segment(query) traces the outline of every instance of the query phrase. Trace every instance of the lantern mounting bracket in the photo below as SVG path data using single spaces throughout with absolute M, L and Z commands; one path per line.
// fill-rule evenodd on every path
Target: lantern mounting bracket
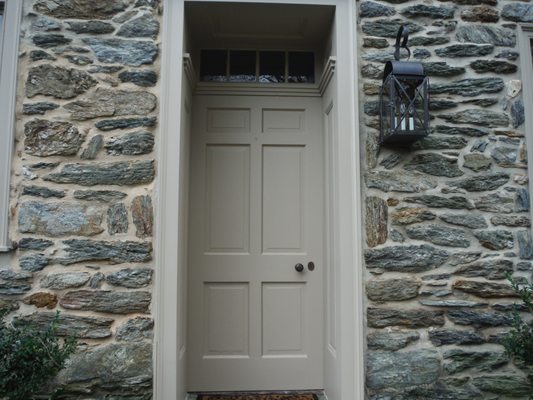
M 401 25 L 398 31 L 395 44 L 395 48 L 394 57 L 396 61 L 400 61 L 400 49 L 403 48 L 407 50 L 408 54 L 407 60 L 409 60 L 411 55 L 411 51 L 407 45 L 409 37 L 409 32 L 408 28 L 403 25 Z

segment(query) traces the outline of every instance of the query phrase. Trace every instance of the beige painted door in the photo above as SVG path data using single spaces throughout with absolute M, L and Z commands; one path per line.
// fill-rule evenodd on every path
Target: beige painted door
M 278 390 L 319 389 L 323 387 L 323 221 L 324 217 L 322 120 L 320 98 L 241 96 L 198 96 L 194 99 L 191 147 L 191 169 L 189 275 L 188 391 Z M 300 263 L 304 268 L 300 273 L 294 267 Z M 311 272 L 309 263 L 314 263 L 315 267 Z

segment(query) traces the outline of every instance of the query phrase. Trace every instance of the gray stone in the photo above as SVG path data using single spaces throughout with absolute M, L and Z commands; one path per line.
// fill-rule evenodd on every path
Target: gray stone
M 508 248 L 513 248 L 514 244 L 514 240 L 513 235 L 511 232 L 503 230 L 482 230 L 478 231 L 474 231 L 473 234 L 479 241 L 482 246 L 492 250 L 502 250 Z
M 413 245 L 409 246 L 393 246 L 376 249 L 371 249 L 365 250 L 365 262 L 368 269 L 380 268 L 384 270 L 406 272 L 420 272 L 432 269 L 444 264 L 449 256 L 449 252 L 427 245 Z
M 371 1 L 363 1 L 360 6 L 360 10 L 359 15 L 362 18 L 366 18 L 386 16 L 390 16 L 396 13 L 395 9 L 393 7 L 387 6 Z M 370 46 L 373 47 L 375 46 Z
M 90 273 L 84 272 L 66 272 L 60 273 L 50 274 L 44 277 L 40 282 L 41 287 L 50 289 L 61 290 L 69 288 L 78 288 L 85 285 L 89 281 L 91 277 Z
M 390 234 L 390 239 L 394 242 L 403 243 L 405 240 L 404 236 L 397 230 L 395 229 L 391 229 Z
M 436 214 L 424 208 L 403 208 L 395 211 L 391 216 L 394 224 L 406 225 L 430 220 L 434 220 L 436 218 Z
M 421 285 L 419 281 L 408 279 L 391 279 L 387 280 L 376 280 L 368 281 L 366 285 L 366 294 L 369 299 L 375 301 L 396 301 L 407 300 L 418 296 L 418 291 Z
M 17 301 L 13 301 L 5 299 L 0 299 L 0 313 L 9 312 L 19 309 L 19 305 Z
M 76 22 L 67 22 L 69 25 L 68 31 L 69 30 L 73 31 L 78 34 L 105 34 L 114 32 L 115 29 L 113 25 L 107 22 L 96 20 L 88 20 L 90 21 Z
M 468 308 L 483 307 L 487 305 L 487 303 L 481 303 L 472 301 L 462 300 L 451 299 L 449 300 L 420 300 L 419 303 L 425 306 L 433 307 L 458 308 Z
M 150 13 L 146 13 L 137 18 L 129 21 L 122 25 L 118 32 L 117 31 L 117 36 L 125 37 L 130 38 L 140 38 L 149 37 L 156 38 L 159 32 L 159 22 L 155 19 L 154 19 Z
M 34 44 L 39 47 L 45 48 L 49 48 L 64 45 L 70 43 L 73 39 L 67 38 L 63 35 L 59 34 L 37 34 L 39 35 L 34 35 L 32 39 Z
M 409 238 L 420 240 L 426 240 L 434 244 L 443 246 L 460 247 L 464 248 L 469 247 L 470 243 L 466 236 L 465 232 L 462 230 L 434 224 L 429 225 L 422 225 L 407 227 L 406 232 Z
M 447 126 L 443 125 L 438 125 L 431 129 L 434 133 L 438 133 L 452 135 L 463 135 L 471 137 L 479 137 L 488 135 L 489 131 L 477 129 L 475 128 L 463 127 Z
M 496 226 L 502 225 L 512 227 L 530 227 L 531 223 L 530 218 L 526 215 L 498 215 L 491 217 L 491 223 Z
M 505 147 L 501 146 L 502 147 L 495 147 L 491 152 L 491 157 L 499 166 L 504 167 L 514 167 L 516 161 L 518 149 L 516 148 Z
M 71 63 L 77 65 L 83 66 L 91 64 L 94 62 L 93 59 L 87 56 L 79 55 L 65 55 L 64 57 Z
M 56 58 L 50 54 L 45 51 L 41 50 L 32 50 L 29 55 L 30 60 L 36 62 L 34 61 L 49 60 L 56 60 Z
M 499 12 L 495 9 L 491 7 L 485 6 L 472 7 L 474 8 L 464 9 L 461 13 L 461 17 L 464 21 L 473 22 L 478 22 L 487 23 L 498 22 L 499 18 Z
M 33 201 L 21 203 L 19 208 L 18 221 L 19 231 L 23 233 L 28 233 L 41 234 L 55 237 L 69 235 L 76 235 L 91 236 L 103 232 L 101 225 L 103 217 L 103 211 L 100 207 L 90 206 L 85 206 L 77 204 L 61 202 L 53 203 L 45 203 Z
M 31 186 L 24 186 L 22 191 L 22 195 L 26 195 L 38 197 L 48 198 L 53 197 L 57 198 L 61 198 L 65 197 L 65 191 L 59 190 L 55 190 L 43 187 L 33 185 Z
M 477 260 L 481 257 L 481 252 L 477 251 L 472 251 L 468 252 L 456 252 L 451 256 L 449 260 L 449 264 L 453 266 L 461 265 L 470 263 Z
M 62 242 L 67 246 L 64 250 L 67 256 L 57 259 L 61 264 L 66 265 L 88 261 L 108 261 L 111 263 L 136 262 L 146 262 L 152 260 L 152 244 L 148 242 L 120 241 L 98 241 L 73 239 Z
M 404 390 L 398 399 L 395 396 L 394 400 L 411 400 L 415 399 L 424 400 L 428 399 L 449 400 L 482 400 L 484 398 L 480 391 L 467 383 L 467 379 L 458 379 L 459 382 L 452 381 L 450 385 L 446 384 L 451 380 L 448 378 L 445 382 L 441 381 L 437 381 L 434 385 L 426 386 L 418 386 Z M 385 400 L 380 398 L 378 399 L 370 399 L 373 400 Z
M 131 115 L 146 115 L 153 111 L 157 104 L 157 100 L 156 96 L 148 92 L 142 91 L 128 91 L 112 89 L 99 88 L 89 96 L 64 105 L 64 108 L 71 112 L 71 119 L 80 120 L 85 120 L 100 117 L 120 116 Z
M 475 201 L 476 208 L 482 211 L 492 212 L 499 213 L 512 213 L 514 210 L 514 206 L 515 200 L 506 191 L 500 191 L 502 192 L 492 193 L 481 197 L 476 200 Z
M 106 280 L 110 285 L 131 288 L 139 288 L 148 286 L 151 283 L 152 279 L 153 270 L 146 268 L 136 268 L 138 269 L 126 268 L 118 271 L 107 275 Z
M 408 18 L 416 18 L 421 17 L 435 19 L 452 19 L 454 16 L 454 9 L 449 7 L 433 6 L 422 4 L 418 4 L 416 5 L 410 6 L 403 9 L 400 12 L 402 15 Z
M 372 48 L 386 48 L 390 45 L 386 39 L 382 38 L 363 37 L 363 47 Z M 361 7 L 363 7 L 363 4 L 368 3 L 376 4 L 377 5 L 379 3 L 375 3 L 367 1 L 368 2 L 362 3 Z
M 50 262 L 50 258 L 42 254 L 31 254 L 31 255 L 20 257 L 19 264 L 21 269 L 27 272 L 35 272 L 43 270 Z
M 444 352 L 444 360 L 446 360 L 443 366 L 445 372 L 449 374 L 455 374 L 471 368 L 476 371 L 491 371 L 500 367 L 508 363 L 509 360 L 507 355 L 503 352 L 481 351 L 466 351 L 459 349 L 452 349 Z
M 129 82 L 133 83 L 138 86 L 145 87 L 150 87 L 155 86 L 158 78 L 156 72 L 149 70 L 137 70 L 133 71 L 125 71 L 120 73 L 118 77 L 123 82 Z
M 507 274 L 512 274 L 513 270 L 513 264 L 512 260 L 500 259 L 495 260 L 481 261 L 463 266 L 454 271 L 454 274 L 469 277 L 484 277 L 490 280 L 495 280 L 504 279 Z
M 532 243 L 530 230 L 523 230 L 517 232 L 517 238 L 519 250 L 519 255 L 520 259 L 524 259 L 528 260 L 533 259 L 533 243 Z
M 515 200 L 515 212 L 529 211 L 530 207 L 530 201 L 529 192 L 526 188 L 521 188 L 517 190 Z
M 465 280 L 458 280 L 453 283 L 453 289 L 461 291 L 467 293 L 472 294 L 479 297 L 486 298 L 492 298 L 513 297 L 517 296 L 512 286 L 508 284 L 497 283 L 493 282 L 488 282 Z
M 368 388 L 373 389 L 388 388 L 392 387 L 399 388 L 430 384 L 434 382 L 438 379 L 440 371 L 440 356 L 435 350 L 423 349 L 408 352 L 396 353 L 372 351 L 368 352 L 366 363 L 367 367 L 366 383 Z
M 90 280 L 89 283 L 89 287 L 92 289 L 96 289 L 100 288 L 105 281 L 105 276 L 103 273 L 99 272 L 95 274 L 94 274 Z
M 476 140 L 470 149 L 470 151 L 475 152 L 481 152 L 481 153 L 485 151 L 487 146 L 488 146 L 488 141 L 480 139 Z
M 113 204 L 108 208 L 107 214 L 107 218 L 108 234 L 113 235 L 119 233 L 127 233 L 129 224 L 128 223 L 128 213 L 126 208 L 123 203 L 119 203 Z
M 505 4 L 502 10 L 502 17 L 507 20 L 518 22 L 533 22 L 533 5 L 526 3 L 511 3 L 509 4 Z
M 56 167 L 61 163 L 59 162 L 39 162 L 28 166 L 32 169 L 51 169 Z
M 386 202 L 381 198 L 374 196 L 367 196 L 365 203 L 365 216 L 366 238 L 367 245 L 370 247 L 374 247 L 385 242 L 387 239 L 387 231 L 388 209 Z
M 103 131 L 108 131 L 116 129 L 125 129 L 141 127 L 154 127 L 157 121 L 156 117 L 144 117 L 142 118 L 130 118 L 122 119 L 104 120 L 98 121 L 95 125 L 97 128 Z
M 417 24 L 411 22 L 407 22 L 399 19 L 377 19 L 379 20 L 367 21 L 362 24 L 362 30 L 366 35 L 379 37 L 394 38 L 396 37 L 398 30 L 401 25 L 405 26 L 411 34 L 421 31 L 423 27 Z
M 402 326 L 410 328 L 417 328 L 433 326 L 440 326 L 444 325 L 444 315 L 443 311 L 437 311 L 421 309 L 417 309 L 403 310 L 387 308 L 380 308 L 368 307 L 367 312 L 368 327 L 378 328 L 382 328 L 390 326 Z
M 125 10 L 128 6 L 129 2 L 125 0 L 63 0 L 59 1 L 55 0 L 37 0 L 33 7 L 35 11 L 57 18 L 63 18 L 90 19 L 94 18 L 101 19 L 108 19 L 120 12 Z
M 98 153 L 103 146 L 104 141 L 103 140 L 103 136 L 99 134 L 94 136 L 93 136 L 87 145 L 87 146 L 83 151 L 80 157 L 83 159 L 87 160 L 91 160 L 96 158 Z
M 429 76 L 450 77 L 460 75 L 466 72 L 466 69 L 463 67 L 454 67 L 449 65 L 445 62 L 423 62 L 424 72 Z
M 53 49 L 51 50 L 56 54 L 77 53 L 90 53 L 90 49 L 85 47 L 68 45 L 66 46 L 57 47 Z
M 367 187 L 379 189 L 385 192 L 395 191 L 413 193 L 435 188 L 437 184 L 434 180 L 421 174 L 411 173 L 407 173 L 403 171 L 394 172 L 384 171 L 373 171 L 365 174 L 365 182 Z
M 514 31 L 485 25 L 479 25 L 467 24 L 459 27 L 456 34 L 456 37 L 459 42 L 465 42 L 483 44 L 491 44 L 497 46 L 514 47 L 516 44 L 516 35 Z
M 532 263 L 528 261 L 521 261 L 517 263 L 516 268 L 519 271 L 532 271 L 533 269 L 533 263 Z
M 119 186 L 144 184 L 152 182 L 155 175 L 154 162 L 149 160 L 141 161 L 128 161 L 110 162 L 95 164 L 65 164 L 60 172 L 52 173 L 44 177 L 43 180 L 59 183 L 72 183 L 86 186 L 103 185 L 119 185 Z
M 116 337 L 116 341 L 139 341 L 145 339 L 151 339 L 153 335 L 153 331 L 154 323 L 153 319 L 144 317 L 136 317 L 138 318 L 131 319 L 127 321 L 117 328 Z
M 446 36 L 432 36 L 434 37 L 426 36 L 417 36 L 415 37 L 409 38 L 409 46 L 425 46 L 442 45 L 447 43 L 451 40 Z M 440 62 L 437 64 L 446 64 Z M 427 75 L 427 71 L 426 72 Z
M 456 158 L 450 158 L 434 153 L 423 153 L 421 154 L 417 154 L 403 167 L 407 170 L 414 170 L 435 176 L 456 177 L 461 176 L 464 174 L 458 167 Z
M 443 48 L 436 49 L 435 52 L 438 56 L 445 58 L 459 58 L 468 57 L 485 56 L 491 54 L 495 47 L 491 44 L 475 45 L 477 44 L 454 44 Z
M 36 103 L 28 104 L 23 104 L 23 114 L 30 115 L 34 115 L 38 114 L 43 115 L 48 111 L 50 111 L 59 108 L 59 105 L 54 103 L 46 102 L 40 102 Z
M 512 323 L 512 316 L 507 313 L 467 310 L 462 309 L 458 310 L 452 310 L 448 311 L 448 318 L 457 325 L 470 325 L 481 328 L 482 327 L 488 327 L 507 326 Z
M 418 340 L 420 336 L 419 332 L 405 331 L 394 331 L 392 332 L 373 332 L 367 335 L 367 344 L 369 349 L 378 350 L 395 351 L 405 347 L 411 343 Z
M 437 111 L 449 109 L 454 108 L 456 108 L 458 105 L 457 101 L 450 100 L 440 99 L 431 98 L 429 104 L 429 110 L 432 111 Z
M 67 155 L 73 155 L 77 153 L 86 136 L 79 132 L 77 128 L 69 122 L 53 121 L 35 119 L 26 123 L 24 127 L 25 140 L 24 141 L 24 149 L 27 153 L 38 156 Z
M 112 74 L 117 72 L 123 69 L 124 67 L 120 65 L 95 65 L 97 66 L 92 66 L 89 68 L 89 72 L 92 73 L 101 73 Z
M 371 116 L 375 116 L 379 115 L 379 101 L 367 101 L 369 102 L 365 102 L 363 107 L 364 113 Z
M 376 67 L 375 65 L 371 64 L 364 64 L 361 68 L 361 72 L 362 76 L 366 78 L 377 79 L 382 79 L 383 77 L 383 68 Z
M 510 120 L 507 114 L 494 112 L 494 111 L 478 109 L 468 109 L 463 111 L 450 114 L 442 114 L 438 116 L 448 122 L 463 124 L 469 124 L 487 127 L 508 127 Z
M 511 112 L 512 122 L 513 128 L 517 128 L 522 125 L 525 121 L 525 114 L 523 100 L 520 98 L 512 104 L 511 108 Z
M 466 214 L 443 214 L 438 217 L 446 222 L 450 224 L 462 226 L 474 229 L 484 228 L 488 227 L 484 217 L 481 215 L 472 214 L 470 213 Z
M 533 390 L 532 386 L 528 381 L 526 377 L 514 373 L 512 374 L 491 375 L 483 376 L 476 376 L 472 378 L 473 385 L 483 391 L 512 397 L 529 396 Z
M 99 61 L 105 63 L 118 63 L 133 66 L 139 66 L 145 64 L 152 64 L 156 59 L 158 52 L 157 45 L 150 41 L 137 41 L 112 38 L 112 39 L 86 38 L 82 41 L 91 47 Z
M 498 74 L 508 74 L 516 72 L 518 68 L 516 65 L 505 61 L 491 60 L 477 60 L 471 63 L 470 62 L 470 67 L 475 71 L 479 73 L 484 73 L 488 72 Z
M 109 190 L 76 190 L 73 195 L 75 199 L 86 200 L 93 200 L 102 202 L 107 203 L 113 202 L 121 200 L 127 196 L 126 194 L 121 192 Z
M 138 131 L 140 132 L 135 132 L 119 137 L 113 137 L 107 140 L 104 147 L 107 149 L 107 153 L 113 155 L 136 155 L 147 154 L 153 151 L 154 143 L 154 138 L 151 133 L 144 131 Z
M 37 250 L 41 251 L 46 249 L 50 247 L 54 244 L 52 240 L 33 238 L 22 238 L 18 243 L 18 249 L 23 251 L 26 250 Z
M 32 274 L 24 271 L 16 272 L 8 267 L 0 266 L 0 295 L 19 295 L 24 294 L 30 290 L 31 290 Z
M 503 50 L 494 57 L 498 59 L 501 58 L 502 58 L 506 59 L 510 61 L 514 61 L 518 59 L 519 57 L 519 53 L 515 51 L 507 50 L 508 49 L 504 50 Z
M 438 329 L 434 330 L 429 330 L 429 338 L 433 345 L 438 346 L 449 345 L 453 344 L 458 345 L 476 345 L 485 343 L 485 339 L 483 335 L 477 332 L 447 329 Z
M 387 49 L 389 50 L 374 52 L 366 52 L 360 56 L 363 60 L 381 63 L 387 63 L 385 62 L 394 60 L 394 50 L 390 49 Z
M 492 164 L 489 158 L 481 154 L 466 154 L 464 157 L 463 167 L 470 169 L 475 172 L 485 171 L 489 169 Z
M 61 30 L 62 26 L 62 24 L 57 21 L 51 19 L 43 16 L 38 16 L 35 20 L 31 25 L 32 30 L 39 31 L 54 31 Z
M 434 195 L 421 195 L 423 196 L 412 197 L 408 197 L 403 200 L 409 203 L 414 203 L 423 204 L 429 207 L 436 208 L 461 209 L 473 209 L 474 207 L 471 202 L 471 201 L 464 197 L 460 196 L 456 196 L 446 197 Z
M 153 231 L 153 212 L 152 201 L 150 196 L 136 196 L 133 200 L 131 205 L 132 215 L 133 222 L 136 228 L 136 236 L 142 238 L 147 237 L 152 235 Z
M 87 90 L 96 85 L 97 81 L 91 76 L 84 71 L 47 64 L 43 64 L 35 67 L 30 68 L 26 84 L 26 95 L 30 98 L 40 94 L 47 96 L 52 96 L 61 99 L 67 99 L 75 97 L 86 92 Z
M 79 393 L 88 393 L 90 397 L 82 396 L 86 399 L 105 398 L 111 400 L 146 400 L 152 397 L 152 344 L 147 342 L 123 342 L 121 343 L 112 343 L 95 347 L 91 346 L 77 351 L 70 359 L 65 369 L 61 371 L 57 379 L 58 383 L 62 385 L 62 396 L 72 399 L 80 397 Z
M 489 174 L 479 175 L 472 177 L 465 178 L 461 180 L 453 181 L 448 183 L 450 186 L 464 189 L 470 192 L 476 192 L 496 189 L 503 185 L 507 183 L 509 179 L 509 174 L 505 173 L 498 172 Z
M 477 96 L 484 93 L 495 93 L 501 91 L 505 87 L 503 80 L 500 78 L 478 78 L 474 79 L 470 78 L 471 79 L 465 79 L 449 83 L 439 84 L 432 84 L 430 88 L 430 93 L 433 94 L 443 94 L 441 93 L 460 95 L 470 97 Z
M 151 293 L 142 291 L 117 291 L 95 290 L 81 290 L 68 292 L 60 299 L 60 304 L 63 308 L 77 310 L 94 311 L 115 314 L 144 313 L 148 312 L 151 300 Z
M 401 156 L 399 154 L 393 153 L 383 159 L 379 164 L 387 169 L 391 169 L 398 165 L 401 160 Z
M 491 307 L 496 310 L 498 311 L 507 312 L 519 311 L 520 312 L 527 312 L 528 310 L 527 306 L 523 304 L 511 303 L 500 304 L 502 303 L 498 304 L 492 304 Z
M 110 327 L 114 321 L 112 318 L 102 317 L 91 317 L 72 315 L 62 313 L 57 317 L 56 334 L 60 336 L 68 336 L 83 339 L 101 339 L 111 337 Z M 47 329 L 50 324 L 56 319 L 56 312 L 39 312 L 23 316 L 17 316 L 14 320 L 14 325 L 18 327 L 21 326 L 35 326 L 41 329 Z
M 414 58 L 419 60 L 426 59 L 430 57 L 431 57 L 431 53 L 429 50 L 425 49 L 415 49 L 413 52 L 413 56 Z
M 489 107 L 498 103 L 500 99 L 496 98 L 481 98 L 479 99 L 475 99 L 465 100 L 461 101 L 461 104 L 470 104 L 483 107 Z

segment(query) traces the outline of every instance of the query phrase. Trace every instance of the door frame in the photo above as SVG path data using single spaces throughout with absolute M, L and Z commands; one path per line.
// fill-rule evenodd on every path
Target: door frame
M 338 361 L 331 376 L 337 376 L 336 382 L 326 382 L 325 389 L 331 400 L 364 400 L 364 302 L 362 247 L 363 239 L 360 150 L 357 76 L 356 5 L 354 0 L 231 0 L 231 2 L 253 3 L 334 5 L 337 9 L 335 23 L 336 50 L 337 99 L 338 113 L 337 124 L 338 132 L 336 168 L 338 186 L 336 214 L 343 217 L 338 219 L 338 232 L 339 288 L 340 296 L 338 329 L 339 333 Z M 180 156 L 181 152 L 180 131 L 183 122 L 181 112 L 175 111 L 183 109 L 183 94 L 185 78 L 183 69 L 184 45 L 184 10 L 185 0 L 163 0 L 163 8 L 161 72 L 160 126 L 157 153 L 157 167 L 158 171 L 154 196 L 156 204 L 154 250 L 156 276 L 152 304 L 155 325 L 153 355 L 154 396 L 156 400 L 185 399 L 185 367 L 183 353 L 184 349 L 179 348 L 177 339 L 186 320 L 179 310 L 183 310 L 182 299 L 178 289 L 182 283 L 178 274 L 178 247 L 179 229 L 182 223 L 177 204 L 182 191 L 176 178 L 180 176 Z

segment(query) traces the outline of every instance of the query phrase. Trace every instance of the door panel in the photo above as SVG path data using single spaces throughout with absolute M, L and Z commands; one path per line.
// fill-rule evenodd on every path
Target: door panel
M 188 390 L 195 391 L 320 389 L 323 385 L 323 221 L 324 215 L 322 125 L 319 98 L 282 98 L 251 96 L 196 96 L 194 101 L 191 152 L 189 251 L 189 317 Z M 306 268 L 301 273 L 294 269 L 299 262 Z M 312 260 L 317 268 L 312 272 L 306 267 Z

